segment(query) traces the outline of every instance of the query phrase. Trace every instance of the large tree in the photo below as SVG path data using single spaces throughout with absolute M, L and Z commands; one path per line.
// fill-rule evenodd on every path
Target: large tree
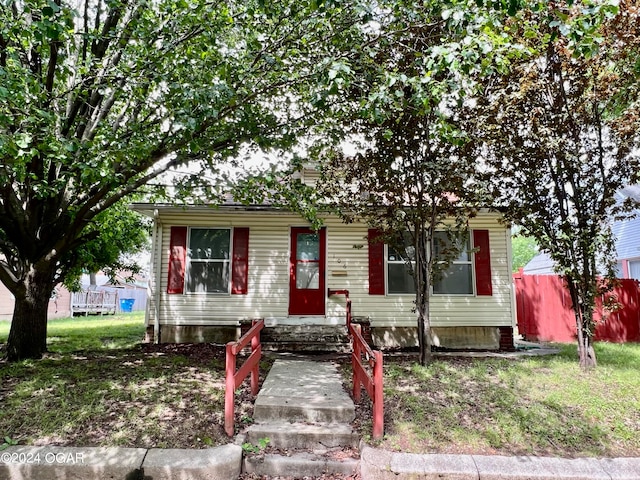
M 622 3 L 620 9 L 606 2 L 558 2 L 533 9 L 522 9 L 510 25 L 530 54 L 511 64 L 508 74 L 495 77 L 486 87 L 477 107 L 479 152 L 490 164 L 489 172 L 495 186 L 494 192 L 506 209 L 506 217 L 522 227 L 521 232 L 534 238 L 550 255 L 567 284 L 571 297 L 576 320 L 580 365 L 586 368 L 597 365 L 592 337 L 595 329 L 593 314 L 596 297 L 608 289 L 615 276 L 615 255 L 610 227 L 614 217 L 623 213 L 627 205 L 617 204 L 613 194 L 623 186 L 638 179 L 638 99 L 627 93 L 637 91 L 640 69 L 627 64 L 634 51 L 637 59 L 639 24 L 637 7 Z
M 438 113 L 434 111 L 419 112 L 405 105 L 403 113 L 379 126 L 371 125 L 367 140 L 371 145 L 366 151 L 323 167 L 325 178 L 331 177 L 331 181 L 325 181 L 325 192 L 330 192 L 339 213 L 348 222 L 356 220 L 363 221 L 376 232 L 368 241 L 389 244 L 390 257 L 404 262 L 392 275 L 402 287 L 394 293 L 414 293 L 420 364 L 425 365 L 431 361 L 431 332 L 430 299 L 432 287 L 438 284 L 443 275 L 454 274 L 448 271 L 449 263 L 460 255 L 469 255 L 467 220 L 475 211 L 465 184 L 473 175 L 473 168 L 460 153 L 462 149 L 445 136 L 441 136 L 443 124 L 455 129 L 454 125 L 442 119 L 434 120 Z M 404 282 L 404 270 L 411 276 L 410 285 Z
M 66 278 L 83 258 L 75 253 L 99 236 L 99 215 L 173 166 L 198 159 L 214 170 L 217 162 L 238 152 L 241 145 L 250 144 L 265 147 L 291 143 L 306 112 L 300 96 L 312 90 L 301 86 L 332 65 L 332 53 L 340 43 L 339 36 L 360 20 L 359 11 L 335 2 L 286 0 L 281 2 L 244 1 L 160 0 L 153 2 L 134 0 L 14 0 L 0 5 L 0 279 L 17 299 L 6 352 L 10 360 L 40 357 L 46 349 L 47 303 L 55 283 Z
M 405 288 L 404 293 L 415 292 L 415 307 L 421 364 L 427 363 L 431 355 L 430 295 L 434 285 L 438 286 L 443 276 L 453 275 L 448 263 L 460 255 L 470 255 L 466 222 L 480 204 L 482 189 L 466 131 L 467 111 L 463 106 L 484 76 L 503 67 L 507 53 L 505 49 L 508 38 L 500 34 L 501 19 L 507 16 L 506 12 L 478 7 L 475 1 L 460 0 L 444 4 L 438 1 L 416 2 L 381 2 L 375 18 L 376 23 L 362 49 L 335 76 L 340 100 L 333 102 L 334 118 L 339 120 L 339 129 L 349 135 L 357 150 L 355 155 L 345 156 L 333 148 L 323 161 L 323 191 L 346 221 L 361 220 L 379 231 L 379 236 L 369 241 L 384 241 L 405 264 L 413 280 L 413 288 Z

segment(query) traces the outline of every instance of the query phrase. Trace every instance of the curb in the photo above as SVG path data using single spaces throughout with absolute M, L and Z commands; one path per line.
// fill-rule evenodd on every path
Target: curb
M 355 459 L 332 460 L 319 455 L 308 453 L 299 453 L 288 456 L 270 454 L 259 456 L 253 456 L 245 457 L 243 464 L 243 473 L 265 476 L 304 478 L 318 476 L 325 472 L 336 473 L 344 475 L 353 475 L 358 469 L 359 461 Z
M 177 449 L 47 447 L 14 446 L 0 451 L 0 480 L 50 479 L 55 480 L 133 480 L 151 479 L 228 480 L 240 477 L 243 459 L 242 449 L 239 445 L 229 444 L 204 450 Z M 551 457 L 420 454 L 397 453 L 371 447 L 361 442 L 360 472 L 363 480 L 492 480 L 640 480 L 640 458 L 586 458 L 568 459 Z M 327 466 L 317 461 L 297 458 L 292 460 L 316 466 L 313 473 L 317 473 Z M 345 463 L 344 467 L 350 470 L 358 466 L 357 461 Z M 286 460 L 282 466 L 286 470 L 292 466 Z
M 634 480 L 640 479 L 640 458 L 619 458 L 609 459 L 587 458 L 568 459 L 551 457 L 460 455 L 436 454 L 423 455 L 391 452 L 362 445 L 360 467 L 363 480 L 433 480 L 445 478 L 451 480 Z
M 227 480 L 238 477 L 241 473 L 242 457 L 242 448 L 237 445 L 230 444 L 203 450 L 118 448 L 43 447 L 15 446 L 0 451 L 0 480 L 50 479 L 55 480 L 138 480 L 149 478 L 157 480 L 186 478 L 196 480 Z

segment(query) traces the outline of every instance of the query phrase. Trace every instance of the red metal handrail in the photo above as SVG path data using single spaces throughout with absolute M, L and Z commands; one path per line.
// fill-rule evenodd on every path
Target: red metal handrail
M 235 391 L 243 382 L 247 375 L 251 374 L 251 391 L 254 396 L 258 394 L 259 370 L 259 362 L 261 358 L 262 350 L 260 340 L 260 332 L 264 327 L 264 319 L 252 320 L 252 327 L 236 342 L 230 342 L 226 344 L 226 371 L 225 394 L 225 430 L 228 436 L 233 436 L 234 430 L 234 399 Z M 236 373 L 236 365 L 237 355 L 242 349 L 246 347 L 250 342 L 252 353 L 243 364 Z
M 346 314 L 347 328 L 352 340 L 353 350 L 352 356 L 353 386 L 352 394 L 355 401 L 359 401 L 361 397 L 361 390 L 363 386 L 372 400 L 373 408 L 373 438 L 377 440 L 382 438 L 384 431 L 383 388 L 383 357 L 382 352 L 372 350 L 362 336 L 361 325 L 352 324 L 351 302 L 348 290 L 330 290 L 328 295 L 346 295 Z M 371 375 L 365 367 L 365 362 L 371 368 Z M 364 353 L 364 364 L 362 357 Z

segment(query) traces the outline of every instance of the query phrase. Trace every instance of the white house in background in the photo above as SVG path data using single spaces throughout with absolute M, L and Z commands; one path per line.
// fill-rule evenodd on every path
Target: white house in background
M 640 209 L 635 209 L 635 217 L 625 220 L 615 221 L 612 226 L 612 230 L 615 237 L 615 244 L 618 278 L 627 278 L 640 280 Z M 536 275 L 554 275 L 554 263 L 547 253 L 542 252 L 535 257 L 522 269 L 525 274 Z M 640 202 L 640 184 L 622 188 L 616 195 L 617 200 L 622 201 L 629 197 Z
M 153 218 L 154 224 L 150 281 L 151 295 L 146 317 L 148 336 L 159 342 L 224 342 L 238 338 L 241 323 L 257 318 L 265 318 L 266 336 L 275 339 L 288 337 L 288 345 L 323 344 L 328 347 L 345 328 L 345 296 L 330 294 L 329 290 L 349 290 L 353 315 L 370 327 L 373 343 L 382 348 L 415 346 L 417 341 L 413 283 L 400 257 L 389 247 L 373 240 L 376 233 L 360 223 L 345 224 L 336 217 L 326 215 L 323 228 L 316 232 L 296 214 L 265 205 L 246 206 L 229 203 L 216 208 L 199 205 L 181 206 L 157 204 L 134 204 L 132 208 Z M 512 284 L 510 230 L 499 222 L 500 214 L 485 210 L 469 221 L 468 249 L 454 262 L 442 281 L 435 285 L 431 299 L 431 313 L 434 345 L 445 348 L 512 349 L 515 312 Z
M 636 209 L 634 212 L 636 216 L 628 220 L 615 222 L 612 227 L 614 235 L 616 236 L 616 250 L 618 265 L 618 276 L 621 278 L 632 278 L 640 281 L 640 209 Z M 618 193 L 620 201 L 628 197 L 640 202 L 640 185 L 634 185 L 623 189 Z

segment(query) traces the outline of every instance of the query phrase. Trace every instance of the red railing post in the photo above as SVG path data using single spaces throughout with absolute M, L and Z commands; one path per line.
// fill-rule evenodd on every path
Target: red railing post
M 246 377 L 251 374 L 251 389 L 252 395 L 257 395 L 259 388 L 259 364 L 261 356 L 260 332 L 264 326 L 264 320 L 252 321 L 252 328 L 236 342 L 230 342 L 226 344 L 225 387 L 225 430 L 228 436 L 233 436 L 234 430 L 234 397 L 235 389 L 240 386 Z M 238 353 L 249 344 L 250 342 L 252 353 L 236 373 L 236 358 Z
M 373 410 L 373 438 L 377 440 L 382 438 L 383 434 L 384 426 L 383 397 L 383 356 L 381 351 L 374 351 L 375 362 L 373 368 L 373 381 L 374 387 Z
M 225 392 L 225 430 L 228 436 L 233 436 L 234 430 L 234 404 L 235 382 L 236 356 L 233 348 L 235 344 L 233 341 L 226 344 L 226 369 Z
M 251 373 L 251 390 L 253 396 L 257 395 L 259 387 L 259 359 L 253 367 Z M 251 345 L 252 355 L 257 351 L 258 359 L 261 357 L 261 348 L 260 337 L 259 333 L 254 335 L 251 341 Z M 253 320 L 252 324 L 254 327 L 257 322 Z
M 360 359 L 362 354 L 361 349 L 360 342 L 357 341 L 357 336 L 350 331 L 349 333 L 352 335 L 353 341 L 352 343 L 353 347 L 352 359 L 353 381 L 353 387 L 352 391 L 353 397 L 356 402 L 359 402 L 361 398 L 361 380 L 359 376 L 359 371 L 354 368 L 356 360 Z M 351 329 L 356 332 L 360 334 L 360 325 L 351 325 Z

